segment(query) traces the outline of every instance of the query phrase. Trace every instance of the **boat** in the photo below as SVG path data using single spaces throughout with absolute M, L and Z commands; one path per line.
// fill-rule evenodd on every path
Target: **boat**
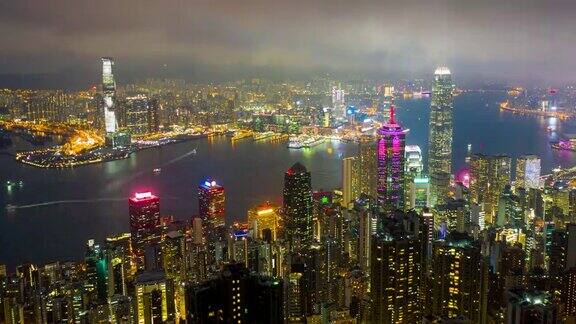
M 6 208 L 7 212 L 12 213 L 16 211 L 17 207 L 17 206 L 12 204 L 8 204 L 7 206 L 6 204 Z
M 153 168 L 153 173 L 156 174 L 160 174 L 161 172 L 161 168 L 155 168 L 154 170 Z
M 23 187 L 24 183 L 22 180 L 18 181 L 11 180 L 7 180 L 5 184 L 6 187 L 9 188 L 14 187 L 19 188 Z
M 576 142 L 573 138 L 572 140 L 561 140 L 555 143 L 552 143 L 551 146 L 554 149 L 566 151 L 570 151 L 575 152 L 576 150 Z

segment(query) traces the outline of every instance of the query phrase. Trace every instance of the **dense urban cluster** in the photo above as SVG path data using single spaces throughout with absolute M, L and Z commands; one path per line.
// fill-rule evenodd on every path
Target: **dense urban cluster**
M 423 81 L 382 86 L 365 81 L 343 85 L 326 78 L 283 84 L 256 80 L 219 85 L 189 85 L 182 81 L 149 81 L 116 89 L 110 58 L 103 58 L 103 83 L 101 89 L 81 92 L 3 90 L 0 96 L 4 119 L 81 124 L 102 131 L 109 149 L 132 145 L 160 133 L 198 126 L 230 125 L 222 129 L 237 129 L 239 138 L 248 132 L 267 132 L 332 137 L 357 143 L 357 154 L 342 159 L 342 186 L 325 192 L 312 189 L 312 174 L 299 162 L 285 171 L 282 206 L 266 201 L 249 209 L 245 219 L 232 222 L 226 217 L 226 192 L 223 185 L 210 178 L 197 186 L 198 211 L 193 218 L 179 222 L 161 212 L 161 192 L 138 192 L 128 199 L 126 217 L 130 232 L 111 235 L 103 241 L 87 240 L 84 260 L 20 265 L 13 272 L 0 267 L 0 319 L 7 323 L 437 323 L 552 323 L 576 320 L 576 197 L 570 169 L 542 176 L 539 156 L 525 155 L 513 161 L 509 156 L 476 154 L 469 145 L 465 169 L 453 171 L 453 97 L 458 94 L 448 68 L 440 67 L 435 71 L 429 94 Z M 408 133 L 396 116 L 393 98 L 400 95 L 431 95 L 427 166 L 419 146 L 405 144 Z M 311 145 L 317 140 L 301 139 L 296 140 Z

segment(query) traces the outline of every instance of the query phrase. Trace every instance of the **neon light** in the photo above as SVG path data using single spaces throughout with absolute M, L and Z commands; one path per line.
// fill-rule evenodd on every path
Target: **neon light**
M 137 199 L 151 198 L 153 197 L 151 192 L 143 192 L 141 193 L 135 193 L 134 196 Z

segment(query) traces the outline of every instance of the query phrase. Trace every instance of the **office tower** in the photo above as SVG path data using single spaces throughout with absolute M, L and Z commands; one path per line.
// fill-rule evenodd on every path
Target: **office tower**
M 421 235 L 422 225 L 417 214 L 413 212 L 405 213 L 397 211 L 392 216 L 382 220 L 382 230 L 373 236 L 371 259 L 371 273 L 370 271 L 372 302 L 372 323 L 415 323 L 421 320 L 420 288 L 421 276 L 421 260 L 422 244 Z
M 118 124 L 116 114 L 116 104 L 115 100 L 116 90 L 116 86 L 114 78 L 112 69 L 114 62 L 112 58 L 108 57 L 102 57 L 103 70 L 102 77 L 103 103 L 105 126 L 105 130 L 107 134 L 114 133 L 117 131 Z
M 178 231 L 169 231 L 166 235 L 162 243 L 162 259 L 163 269 L 167 278 L 176 281 L 186 279 L 186 268 L 185 255 L 186 257 L 185 239 L 184 235 Z
M 335 113 L 336 117 L 342 119 L 346 117 L 345 93 L 344 90 L 338 88 L 338 87 L 334 86 L 333 88 L 332 86 L 332 101 L 333 109 Z
M 149 243 L 153 244 L 159 242 L 161 233 L 160 214 L 160 202 L 158 197 L 149 192 L 143 192 L 139 193 L 135 193 L 133 197 L 129 198 L 130 228 L 133 242 L 136 250 L 136 254 L 142 254 L 143 245 Z
M 190 303 L 188 318 L 192 323 L 284 323 L 283 302 L 283 286 L 282 281 L 253 274 L 241 263 L 226 264 L 217 279 L 209 280 L 198 287 L 192 287 L 188 292 Z
M 145 134 L 149 132 L 149 123 L 150 111 L 149 113 L 150 108 L 149 104 L 148 99 L 145 95 L 136 95 L 138 96 L 127 97 L 125 104 L 126 126 L 126 130 L 132 135 L 140 135 Z
M 405 165 L 407 173 L 413 173 L 415 177 L 419 175 L 424 170 L 422 159 L 422 153 L 420 147 L 417 145 L 407 145 L 405 151 L 405 161 L 406 159 Z
M 506 323 L 513 324 L 547 323 L 559 323 L 560 319 L 558 315 L 559 310 L 557 305 L 549 294 L 545 292 L 527 289 L 516 288 L 508 291 L 508 305 L 506 315 Z
M 378 165 L 378 191 L 377 196 L 380 206 L 387 209 L 403 209 L 405 205 L 404 197 L 405 175 L 404 162 L 405 156 L 405 136 L 408 131 L 402 128 L 395 120 L 395 115 L 394 106 L 390 106 L 390 117 L 388 123 L 384 124 L 379 130 L 379 136 L 377 157 Z
M 287 298 L 286 303 L 286 315 L 289 323 L 302 323 L 305 318 L 306 309 L 305 300 L 302 296 L 306 287 L 303 284 L 303 272 L 298 272 L 292 271 L 288 276 L 288 280 L 286 284 L 287 293 L 286 294 Z
M 375 138 L 371 136 L 361 136 L 359 143 L 359 153 L 357 158 L 358 168 L 358 176 L 359 194 L 363 194 L 375 197 L 377 196 L 377 182 L 378 170 L 377 147 L 377 142 Z
M 450 200 L 443 204 L 437 204 L 433 209 L 434 212 L 435 228 L 443 226 L 440 224 L 444 223 L 449 232 L 467 232 L 469 225 L 469 213 L 470 215 L 469 207 L 466 201 L 462 200 Z
M 429 206 L 430 187 L 429 178 L 424 176 L 417 176 L 410 181 L 408 185 L 408 193 L 406 199 L 406 205 L 407 209 L 413 209 L 420 210 L 425 207 Z
M 342 160 L 342 206 L 347 207 L 349 203 L 359 196 L 359 184 L 360 180 L 358 174 L 358 161 L 359 161 L 358 157 L 347 157 Z
M 449 69 L 445 67 L 438 67 L 434 74 L 434 81 L 432 87 L 432 98 L 431 102 L 429 143 L 428 162 L 428 167 L 430 178 L 430 190 L 431 196 L 430 203 L 433 207 L 437 202 L 444 200 L 444 194 L 448 191 L 445 179 L 450 177 L 451 172 L 452 154 L 453 126 L 453 96 L 452 98 L 453 85 Z
M 201 184 L 198 189 L 199 209 L 199 214 L 204 225 L 214 229 L 225 225 L 225 189 L 214 180 L 207 180 Z
M 148 125 L 148 132 L 151 133 L 156 133 L 160 131 L 160 123 L 161 125 L 160 116 L 160 105 L 157 98 L 151 98 L 148 102 L 148 119 L 147 117 Z
M 572 223 L 576 223 L 576 189 L 573 189 L 569 191 L 569 196 L 568 201 L 569 199 L 568 205 L 569 203 L 568 217 L 568 221 Z
M 524 214 L 524 210 L 523 210 L 520 198 L 513 193 L 510 185 L 506 185 L 503 191 L 500 196 L 498 206 L 498 210 L 497 215 L 496 224 L 501 227 L 507 226 L 512 228 L 521 229 L 525 229 Z
M 93 301 L 104 302 L 108 296 L 107 292 L 108 284 L 107 280 L 108 278 L 108 270 L 107 261 L 102 248 L 99 244 L 95 244 L 94 240 L 92 239 L 87 242 L 87 248 L 84 261 L 86 268 L 86 277 L 84 284 L 85 289 L 91 294 L 91 298 Z
M 541 161 L 539 157 L 534 155 L 528 155 L 524 156 L 518 157 L 516 164 L 515 188 L 519 188 L 532 189 L 530 188 L 538 189 L 542 186 L 540 185 L 541 167 Z
M 565 305 L 565 313 L 573 322 L 576 318 L 576 267 L 574 267 L 565 272 L 563 279 L 562 301 Z
M 470 193 L 471 201 L 483 206 L 483 210 L 485 213 L 485 223 L 492 224 L 496 221 L 495 218 L 498 208 L 498 202 L 501 194 L 506 186 L 510 184 L 511 161 L 510 157 L 499 155 L 495 156 L 491 156 L 480 154 L 475 154 L 471 156 L 470 165 Z
M 132 281 L 137 269 L 135 261 L 133 257 L 133 252 L 130 232 L 122 234 L 106 238 L 105 252 L 108 269 L 108 297 L 112 297 L 114 295 L 128 295 L 128 284 Z
M 471 323 L 484 323 L 486 319 L 487 273 L 487 266 L 481 255 L 480 244 L 464 233 L 453 232 L 449 234 L 445 240 L 440 240 L 433 243 L 433 249 L 431 273 L 431 287 L 430 296 L 432 301 L 431 310 L 433 315 L 454 318 L 461 315 L 466 317 Z
M 110 321 L 113 323 L 120 323 L 125 324 L 132 323 L 134 318 L 133 301 L 130 296 L 120 295 L 115 295 L 110 297 L 109 304 L 110 312 Z
M 280 212 L 280 207 L 268 202 L 256 206 L 248 210 L 248 222 L 254 232 L 253 235 L 255 238 L 262 239 L 269 242 L 274 241 L 277 239 L 278 232 L 281 219 Z
M 164 322 L 174 321 L 175 317 L 174 292 L 174 286 L 172 281 L 166 278 L 163 272 L 144 272 L 138 275 L 134 283 L 135 287 L 135 297 L 137 320 L 138 324 L 166 323 Z
M 313 240 L 312 199 L 311 175 L 301 163 L 296 163 L 285 172 L 284 181 L 283 200 L 284 218 L 286 226 L 285 230 L 288 242 L 293 247 L 301 246 L 305 248 L 309 247 Z

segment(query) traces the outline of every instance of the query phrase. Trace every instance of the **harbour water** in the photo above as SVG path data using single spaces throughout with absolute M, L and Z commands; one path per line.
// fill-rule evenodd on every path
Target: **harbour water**
M 127 198 L 136 191 L 149 190 L 161 197 L 161 212 L 180 220 L 187 220 L 197 213 L 197 188 L 199 183 L 210 176 L 226 188 L 227 220 L 243 220 L 250 205 L 268 200 L 281 204 L 283 172 L 296 161 L 302 162 L 312 173 L 314 189 L 331 189 L 341 184 L 341 159 L 355 153 L 356 145 L 352 143 L 329 142 L 304 150 L 289 150 L 284 142 L 241 140 L 232 143 L 225 136 L 208 139 L 201 139 L 138 152 L 127 159 L 63 170 L 36 168 L 17 163 L 10 155 L 0 154 L 0 225 L 0 263 L 11 267 L 27 261 L 41 263 L 53 260 L 71 260 L 82 258 L 86 241 L 91 238 L 102 241 L 107 235 L 128 231 L 128 213 Z M 551 150 L 549 140 L 563 133 L 576 133 L 576 122 L 535 116 L 522 116 L 499 110 L 498 104 L 504 96 L 503 92 L 498 93 L 463 93 L 455 99 L 453 160 L 455 170 L 463 166 L 467 144 L 472 144 L 473 151 L 490 154 L 507 154 L 513 157 L 525 154 L 537 154 L 542 157 L 543 173 L 559 165 L 570 166 L 576 163 L 576 153 Z M 427 151 L 429 99 L 397 100 L 397 118 L 403 126 L 410 129 L 406 143 L 420 145 L 423 152 Z M 8 180 L 24 181 L 21 188 L 8 188 L 3 185 Z M 14 212 L 9 212 L 3 207 L 9 204 L 15 206 Z M 161 172 L 152 172 L 159 167 Z

